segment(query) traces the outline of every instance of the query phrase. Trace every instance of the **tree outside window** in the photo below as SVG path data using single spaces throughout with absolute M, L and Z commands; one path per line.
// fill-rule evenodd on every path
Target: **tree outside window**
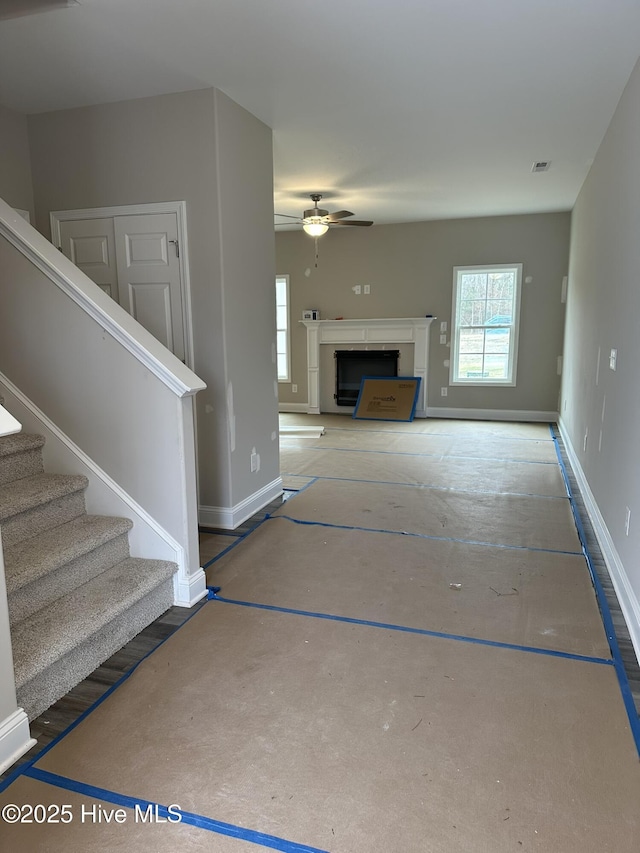
M 452 316 L 452 355 L 450 363 L 450 385 L 516 385 L 517 351 L 522 264 L 504 265 L 454 268 Z

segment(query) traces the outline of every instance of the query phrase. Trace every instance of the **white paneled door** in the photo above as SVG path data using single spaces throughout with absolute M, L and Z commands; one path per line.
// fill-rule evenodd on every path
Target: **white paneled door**
M 115 248 L 114 221 L 112 217 L 107 218 L 60 222 L 61 251 L 77 266 L 109 295 L 115 300 L 119 301 Z
M 175 214 L 140 215 L 114 217 L 117 267 L 120 297 L 119 301 L 123 307 L 180 359 L 184 360 L 184 340 L 177 226 Z
M 182 286 L 176 213 L 156 213 L 60 221 L 61 249 L 83 272 L 100 286 L 152 334 L 179 358 L 185 361 L 185 341 Z

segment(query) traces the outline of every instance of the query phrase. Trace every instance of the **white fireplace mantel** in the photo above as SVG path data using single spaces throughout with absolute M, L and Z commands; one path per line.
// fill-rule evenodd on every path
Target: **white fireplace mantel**
M 413 375 L 421 379 L 419 395 L 415 413 L 416 417 L 426 417 L 429 340 L 430 325 L 436 317 L 422 317 L 418 318 L 384 318 L 328 320 L 301 320 L 307 329 L 308 414 L 320 414 L 320 346 L 333 344 L 342 345 L 362 345 L 363 349 L 369 344 L 398 344 L 409 343 L 414 345 L 414 358 Z

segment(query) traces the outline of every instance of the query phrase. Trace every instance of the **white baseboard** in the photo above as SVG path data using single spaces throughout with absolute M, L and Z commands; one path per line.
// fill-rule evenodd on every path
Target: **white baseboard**
M 601 550 L 629 632 L 636 656 L 640 663 L 640 603 L 630 583 L 624 567 L 590 487 L 577 455 L 561 420 L 558 425 L 570 463 L 579 486 L 582 498 Z
M 428 407 L 426 413 L 427 417 L 434 418 L 459 419 L 486 420 L 521 422 L 556 422 L 558 418 L 558 412 L 552 411 L 520 410 L 506 410 L 462 408 Z
M 37 743 L 30 735 L 29 724 L 26 712 L 22 708 L 18 708 L 0 723 L 0 774 L 8 768 Z
M 176 572 L 173 577 L 174 591 L 174 605 L 177 606 L 190 608 L 207 595 L 206 578 L 204 569 L 200 568 L 186 578 L 180 572 Z
M 233 530 L 284 492 L 281 476 L 274 480 L 233 507 L 223 507 L 199 506 L 199 524 L 204 527 L 212 527 Z
M 308 403 L 279 403 L 279 412 L 284 413 L 307 413 L 309 408 Z

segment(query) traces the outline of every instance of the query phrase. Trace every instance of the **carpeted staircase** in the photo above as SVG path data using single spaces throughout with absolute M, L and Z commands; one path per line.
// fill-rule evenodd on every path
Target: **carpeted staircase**
M 84 493 L 89 481 L 83 476 L 43 473 L 42 436 L 19 434 L 0 438 L 0 527 L 2 536 L 18 705 L 24 708 L 30 720 L 34 719 L 172 605 L 174 562 L 130 558 L 128 536 L 132 524 L 128 519 L 86 515 Z

